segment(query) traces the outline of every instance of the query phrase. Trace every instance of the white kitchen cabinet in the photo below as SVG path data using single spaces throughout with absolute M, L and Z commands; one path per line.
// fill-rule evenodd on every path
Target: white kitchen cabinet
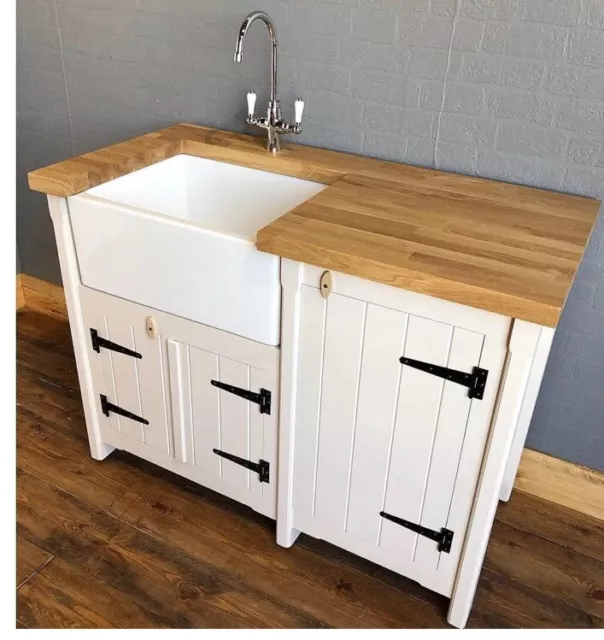
M 84 324 L 88 333 L 87 355 L 91 370 L 94 410 L 102 441 L 106 444 L 128 451 L 248 505 L 265 514 L 275 518 L 276 486 L 278 349 L 264 345 L 80 286 L 79 292 Z
M 331 273 L 331 286 L 322 291 L 323 269 L 282 259 L 281 347 L 269 346 L 82 285 L 67 200 L 48 198 L 54 223 L 92 457 L 102 460 L 115 448 L 123 449 L 239 501 L 277 520 L 277 543 L 290 547 L 301 531 L 330 542 L 409 577 L 451 599 L 448 621 L 463 628 L 470 610 L 498 500 L 509 497 L 552 339 L 553 329 L 339 273 Z
M 300 531 L 321 538 L 404 575 L 441 594 L 459 599 L 452 604 L 450 622 L 463 627 L 478 575 L 464 578 L 486 545 L 524 389 L 541 327 L 520 322 L 513 332 L 510 318 L 339 273 L 331 273 L 332 287 L 325 297 L 321 291 L 322 269 L 284 259 L 281 278 L 284 287 L 278 529 L 278 542 L 290 546 Z M 522 334 L 528 337 L 522 349 L 512 349 Z M 477 508 L 484 511 L 482 520 L 474 520 Z

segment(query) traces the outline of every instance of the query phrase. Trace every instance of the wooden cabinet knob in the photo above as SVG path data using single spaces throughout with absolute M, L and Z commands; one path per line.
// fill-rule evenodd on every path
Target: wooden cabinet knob
M 153 339 L 157 337 L 157 326 L 155 320 L 152 316 L 148 316 L 146 320 L 146 326 L 145 324 L 146 331 L 149 337 Z
M 320 290 L 321 294 L 324 298 L 328 298 L 332 292 L 333 288 L 333 277 L 331 271 L 325 271 L 322 275 L 320 281 Z

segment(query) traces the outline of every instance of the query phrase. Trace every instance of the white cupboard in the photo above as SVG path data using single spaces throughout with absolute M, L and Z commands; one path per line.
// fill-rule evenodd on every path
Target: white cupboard
M 383 296 L 383 286 L 333 273 L 333 293 L 323 298 L 319 287 L 321 271 L 304 265 L 299 288 L 299 333 L 294 428 L 293 528 L 320 537 L 405 575 L 438 592 L 450 596 L 463 543 L 506 351 L 509 319 L 401 290 L 400 295 Z M 486 385 L 480 392 L 469 386 L 475 382 Z M 433 372 L 420 369 L 424 362 Z
M 448 621 L 463 628 L 469 614 L 498 501 L 509 497 L 553 335 L 553 329 L 335 272 L 327 277 L 322 269 L 286 259 L 281 260 L 281 347 L 266 345 L 83 286 L 66 199 L 48 197 L 56 235 L 92 457 L 101 460 L 118 447 L 250 506 L 277 521 L 277 543 L 288 548 L 302 530 L 389 568 L 451 598 Z
M 85 329 L 88 334 L 87 354 L 91 370 L 96 414 L 103 443 L 128 451 L 231 497 L 271 517 L 276 516 L 277 424 L 278 400 L 278 349 L 198 324 L 84 287 L 79 287 Z
M 339 273 L 283 259 L 282 359 L 277 542 L 290 547 L 300 532 L 326 540 L 410 578 L 435 591 L 452 598 L 448 621 L 462 628 L 466 622 L 505 474 L 513 476 L 516 469 L 505 469 L 515 432 L 525 432 L 535 398 L 526 399 L 527 380 L 542 376 L 544 362 L 537 347 L 548 340 L 540 326 Z

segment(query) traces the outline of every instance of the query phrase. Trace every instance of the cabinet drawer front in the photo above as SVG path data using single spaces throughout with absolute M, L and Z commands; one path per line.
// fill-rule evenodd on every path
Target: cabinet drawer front
M 89 356 L 100 424 L 132 440 L 171 455 L 172 445 L 167 412 L 165 374 L 162 359 L 162 347 L 160 338 L 150 338 L 145 329 L 146 315 L 139 313 L 137 318 L 124 318 L 119 309 L 107 303 L 108 297 L 103 305 L 93 296 L 83 295 L 83 313 L 87 331 L 93 329 L 101 342 L 96 348 L 92 335 L 87 333 Z M 102 396 L 111 404 L 141 419 L 123 416 L 116 410 L 103 411 Z M 119 346 L 137 355 L 119 352 Z M 104 341 L 109 341 L 112 345 L 103 346 Z
M 294 482 L 294 526 L 402 573 L 440 592 L 450 594 L 469 516 L 505 353 L 508 324 L 499 320 L 483 323 L 480 332 L 473 317 L 465 324 L 462 310 L 437 318 L 420 300 L 408 305 L 414 312 L 405 312 L 405 300 L 376 295 L 368 302 L 366 291 L 356 292 L 349 281 L 345 296 L 336 288 L 344 276 L 334 278 L 336 292 L 324 299 L 316 286 L 301 285 L 300 343 L 296 408 Z M 401 363 L 401 357 L 469 373 L 477 366 L 490 370 L 483 400 L 471 399 L 465 386 Z M 455 532 L 450 553 L 439 553 L 437 542 L 380 516 L 382 512 L 438 532 L 444 527 Z M 398 301 L 398 309 L 386 306 Z

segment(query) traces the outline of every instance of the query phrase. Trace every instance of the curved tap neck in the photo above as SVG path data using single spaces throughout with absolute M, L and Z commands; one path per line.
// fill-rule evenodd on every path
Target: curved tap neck
M 252 23 L 258 19 L 262 20 L 267 27 L 271 43 L 271 72 L 270 97 L 271 105 L 276 109 L 277 97 L 277 58 L 278 44 L 276 28 L 274 23 L 268 14 L 262 11 L 254 11 L 247 16 L 240 27 L 236 45 L 235 61 L 242 62 L 243 56 L 243 42 Z

